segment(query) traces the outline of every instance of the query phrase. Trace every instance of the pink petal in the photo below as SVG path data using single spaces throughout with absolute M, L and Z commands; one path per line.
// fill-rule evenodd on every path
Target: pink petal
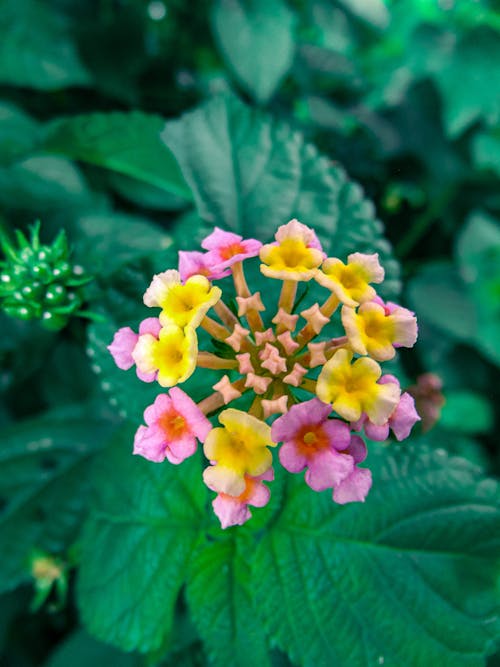
M 372 484 L 372 478 L 370 469 L 357 468 L 333 490 L 333 500 L 339 504 L 345 504 L 351 502 L 364 502 Z
M 208 433 L 212 430 L 212 426 L 210 422 L 192 399 L 183 391 L 177 387 L 171 387 L 169 394 L 173 405 L 177 412 L 184 417 L 192 433 L 203 443 L 207 437 Z
M 234 233 L 225 231 L 217 227 L 215 227 L 213 232 L 202 241 L 201 246 L 206 250 L 218 250 L 229 245 L 241 243 L 243 237 Z
M 166 456 L 169 461 L 176 464 L 183 462 L 186 459 L 191 456 L 196 452 L 197 446 L 196 438 L 192 435 L 188 435 L 186 436 L 169 442 L 166 451 Z
M 158 421 L 164 412 L 170 409 L 172 402 L 168 394 L 163 393 L 158 395 L 153 403 L 145 409 L 144 413 L 144 417 L 146 424 L 151 425 Z
M 380 442 L 387 440 L 389 436 L 390 425 L 388 420 L 385 424 L 379 425 L 374 425 L 369 419 L 365 423 L 364 430 L 367 437 L 372 440 Z
M 166 456 L 166 445 L 162 430 L 154 426 L 148 427 L 140 425 L 135 435 L 133 453 L 142 456 L 147 459 L 154 462 L 163 462 Z
M 285 469 L 292 473 L 297 473 L 303 470 L 307 464 L 307 458 L 302 454 L 299 451 L 293 442 L 285 442 L 281 447 L 279 451 L 279 458 L 281 463 Z
M 331 405 L 324 403 L 317 398 L 314 398 L 303 403 L 293 405 L 288 412 L 273 423 L 271 433 L 273 441 L 277 442 L 290 440 L 294 438 L 297 432 L 306 425 L 316 426 L 323 423 L 332 411 Z
M 113 342 L 107 347 L 119 369 L 126 370 L 130 369 L 134 365 L 134 361 L 132 357 L 132 352 L 138 340 L 138 335 L 129 327 L 121 327 L 114 335 Z
M 246 504 L 248 504 L 257 507 L 264 507 L 269 502 L 271 493 L 269 488 L 261 482 L 257 482 L 259 483 L 255 484 L 252 492 L 247 499 Z
M 136 367 L 136 372 L 137 376 L 141 381 L 150 383 L 151 382 L 155 381 L 157 377 L 157 372 L 148 373 L 140 370 Z
M 322 427 L 324 432 L 328 435 L 330 446 L 339 451 L 345 450 L 349 445 L 351 437 L 351 432 L 348 425 L 340 420 L 336 419 L 331 419 L 325 421 Z
M 214 512 L 221 522 L 221 528 L 224 529 L 234 525 L 242 525 L 251 518 L 251 513 L 246 504 L 241 502 L 234 498 L 225 494 L 219 494 L 212 502 Z
M 365 460 L 367 455 L 367 449 L 366 445 L 364 441 L 360 436 L 352 435 L 347 451 L 354 459 L 355 463 L 359 463 Z
M 158 318 L 154 317 L 150 317 L 142 321 L 139 326 L 139 335 L 150 334 L 156 338 L 158 338 L 159 333 L 162 327 L 160 322 Z
M 395 410 L 389 419 L 390 426 L 397 440 L 400 441 L 408 437 L 415 423 L 421 419 L 415 408 L 415 403 L 413 398 L 409 393 L 404 392 Z
M 333 449 L 329 450 L 320 450 L 315 456 L 310 458 L 308 464 L 308 469 L 305 475 L 305 481 L 314 491 L 322 491 L 339 483 L 352 473 L 354 466 L 354 461 L 352 457 L 348 455 L 340 453 Z

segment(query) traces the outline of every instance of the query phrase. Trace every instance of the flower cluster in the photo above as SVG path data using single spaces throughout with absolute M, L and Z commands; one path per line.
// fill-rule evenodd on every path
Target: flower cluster
M 6 257 L 5 261 L 0 262 L 0 300 L 3 310 L 10 316 L 25 320 L 38 319 L 45 328 L 57 331 L 66 325 L 71 316 L 84 314 L 80 310 L 84 301 L 81 287 L 93 279 L 78 265 L 72 265 L 70 261 L 71 253 L 64 230 L 60 231 L 52 245 L 42 245 L 39 238 L 40 224 L 38 221 L 31 230 L 31 237 L 29 241 L 20 230 L 16 231 L 17 248 L 5 238 L 0 238 L 0 245 Z
M 344 264 L 339 258 L 327 258 L 314 231 L 294 219 L 277 230 L 274 242 L 266 245 L 217 228 L 201 243 L 206 252 L 179 252 L 179 268 L 155 275 L 144 296 L 144 304 L 157 310 L 156 316 L 143 320 L 137 333 L 127 327 L 118 330 L 109 349 L 120 369 L 135 367 L 140 380 L 171 388 L 145 410 L 145 422 L 136 433 L 133 452 L 153 461 L 178 464 L 195 452 L 199 440 L 209 463 L 202 476 L 207 486 L 217 494 L 212 504 L 223 528 L 244 523 L 251 517 L 249 506 L 264 507 L 271 495 L 265 483 L 274 479 L 272 448 L 279 446 L 278 457 L 282 466 L 292 474 L 305 470 L 305 481 L 315 492 L 331 488 L 334 501 L 341 504 L 364 500 L 372 484 L 370 469 L 360 466 L 368 452 L 362 434 L 373 440 L 386 440 L 390 430 L 399 441 L 407 437 L 418 418 L 412 397 L 402 391 L 394 375 L 383 375 L 379 362 L 394 358 L 397 347 L 412 347 L 418 334 L 414 313 L 394 303 L 384 303 L 372 287 L 385 279 L 377 254 L 352 253 Z M 212 388 L 212 392 L 197 404 L 177 386 L 189 378 L 197 368 L 220 369 L 222 377 Z M 249 288 L 243 263 L 259 256 L 261 274 L 270 279 L 264 295 Z M 325 289 L 322 300 L 300 310 L 299 283 L 317 282 Z M 228 291 L 235 299 L 232 310 L 222 299 L 222 290 L 212 282 L 231 275 L 233 280 Z M 213 352 L 198 349 L 198 328 L 206 330 L 217 343 Z M 335 338 L 328 332 L 338 310 L 344 335 Z M 277 303 L 266 307 L 276 286 L 280 287 Z M 208 416 L 216 416 L 220 425 L 213 428 Z M 225 406 L 239 402 L 245 409 Z M 213 308 L 216 319 L 207 314 Z

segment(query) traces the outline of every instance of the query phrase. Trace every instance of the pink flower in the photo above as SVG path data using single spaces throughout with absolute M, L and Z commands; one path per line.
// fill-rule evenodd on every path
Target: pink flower
M 189 278 L 194 275 L 201 275 L 205 276 L 210 280 L 219 279 L 230 275 L 230 269 L 215 271 L 209 267 L 210 262 L 209 253 L 204 253 L 196 251 L 179 251 L 179 272 L 181 280 L 183 283 Z
M 137 334 L 129 327 L 121 327 L 115 334 L 112 343 L 107 347 L 119 369 L 126 370 L 130 369 L 135 364 L 132 354 L 140 335 L 150 334 L 157 339 L 161 328 L 159 318 L 152 318 L 147 318 L 140 323 L 139 328 L 139 334 Z M 157 373 L 145 373 L 136 368 L 137 375 L 142 381 L 149 382 L 153 382 L 156 378 Z
M 224 231 L 216 226 L 214 231 L 202 241 L 201 245 L 205 249 L 209 251 L 205 256 L 205 261 L 211 272 L 220 272 L 230 267 L 235 263 L 251 257 L 257 256 L 262 245 L 260 241 L 253 239 L 243 240 L 243 237 L 234 233 Z
M 390 429 L 398 441 L 402 441 L 408 437 L 415 423 L 421 419 L 416 410 L 414 399 L 408 392 L 403 392 L 398 403 L 385 424 L 377 425 L 372 422 L 365 413 L 360 419 L 350 425 L 354 431 L 359 431 L 363 427 L 367 437 L 375 441 L 385 441 L 389 436 Z M 384 384 L 393 383 L 399 386 L 399 382 L 396 377 L 388 374 L 380 377 L 379 384 Z
M 134 443 L 134 454 L 138 454 L 149 460 L 156 462 L 162 462 L 166 457 L 171 463 L 178 464 L 196 452 L 196 438 L 203 443 L 212 427 L 209 421 L 188 395 L 177 387 L 172 387 L 168 394 L 159 394 L 153 404 L 147 407 L 144 413 L 144 418 L 147 426 L 140 426 L 136 433 Z
M 339 504 L 345 504 L 351 502 L 364 502 L 372 484 L 371 470 L 357 467 L 357 463 L 361 462 L 366 458 L 367 452 L 366 446 L 363 440 L 358 436 L 352 435 L 349 445 L 344 453 L 350 455 L 353 459 L 355 464 L 352 472 L 335 486 L 333 494 L 333 501 Z
M 242 525 L 253 516 L 248 507 L 250 505 L 257 507 L 263 507 L 269 502 L 270 496 L 270 491 L 268 487 L 263 484 L 263 481 L 272 481 L 274 478 L 274 473 L 272 468 L 261 475 L 256 477 L 245 475 L 245 482 L 246 486 L 244 491 L 241 495 L 236 497 L 223 493 L 218 493 L 212 504 L 215 513 L 220 520 L 222 529 L 235 525 Z
M 290 472 L 297 473 L 307 467 L 305 481 L 315 492 L 336 486 L 354 470 L 354 459 L 350 454 L 340 453 L 348 448 L 350 441 L 350 430 L 347 424 L 337 419 L 327 419 L 333 408 L 314 397 L 305 403 L 293 405 L 287 413 L 277 419 L 272 426 L 271 434 L 274 442 L 284 442 L 279 452 L 280 463 Z

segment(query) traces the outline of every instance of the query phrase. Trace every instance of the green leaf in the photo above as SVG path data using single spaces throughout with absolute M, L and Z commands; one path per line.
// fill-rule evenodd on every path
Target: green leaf
M 500 120 L 500 99 L 498 93 L 500 86 L 500 74 L 497 63 L 500 58 L 500 34 L 492 29 L 482 27 L 470 31 L 459 41 L 449 55 L 446 65 L 436 73 L 436 80 L 442 92 L 444 104 L 444 121 L 447 132 L 450 137 L 458 136 L 473 123 L 479 120 L 484 120 L 491 125 L 498 124 Z
M 199 214 L 206 222 L 222 226 L 246 236 L 268 241 L 278 226 L 295 217 L 316 230 L 326 252 L 342 258 L 350 252 L 379 252 L 386 271 L 385 296 L 395 296 L 400 289 L 399 267 L 383 234 L 383 226 L 376 218 L 373 204 L 364 198 L 361 187 L 348 180 L 343 170 L 317 151 L 314 146 L 306 143 L 300 133 L 258 111 L 250 109 L 232 96 L 219 96 L 177 121 L 169 122 L 162 136 L 175 155 L 193 192 Z
M 476 393 L 462 390 L 464 391 L 458 391 L 446 392 L 446 401 L 441 413 L 439 422 L 441 427 L 464 433 L 486 433 L 493 427 L 494 421 L 494 416 L 490 402 L 484 397 Z
M 154 651 L 164 645 L 171 631 L 174 607 L 179 591 L 185 580 L 190 558 L 199 541 L 205 518 L 206 489 L 202 483 L 200 459 L 196 456 L 179 466 L 152 463 L 129 453 L 134 431 L 129 428 L 122 431 L 114 447 L 100 460 L 95 482 L 96 501 L 85 528 L 82 540 L 82 559 L 77 589 L 79 605 L 83 621 L 93 635 L 124 650 Z
M 264 103 L 268 101 L 291 66 L 294 52 L 293 30 L 294 26 L 294 15 L 283 0 L 217 0 L 212 13 L 212 24 L 215 37 L 221 53 L 229 68 L 233 70 L 237 78 L 245 89 L 259 102 Z
M 8 590 L 29 579 L 29 556 L 35 547 L 51 553 L 61 553 L 76 537 L 87 497 L 89 461 L 110 434 L 114 424 L 88 415 L 89 407 L 79 407 L 74 414 L 63 413 L 58 417 L 44 417 L 24 422 L 20 422 L 5 430 L 2 435 L 3 446 L 0 455 L 2 474 L 0 480 L 0 550 L 2 554 L 2 567 L 0 571 L 0 591 Z
M 428 263 L 422 267 L 418 274 L 414 277 L 408 285 L 408 296 L 409 302 L 419 318 L 437 327 L 457 339 L 467 341 L 471 341 L 476 337 L 478 329 L 476 312 L 474 302 L 466 295 L 466 288 L 460 276 L 451 264 L 445 263 Z
M 46 127 L 44 147 L 47 151 L 102 167 L 130 176 L 190 201 L 192 195 L 184 180 L 174 157 L 171 152 L 160 139 L 160 135 L 165 125 L 165 120 L 158 116 L 135 111 L 131 112 L 93 113 L 55 120 Z
M 449 459 L 442 450 L 432 453 L 423 447 L 417 450 L 404 445 L 389 455 L 379 448 L 378 455 L 370 457 L 370 467 L 375 467 L 374 484 L 365 504 L 355 504 L 342 508 L 333 506 L 329 493 L 315 494 L 301 482 L 289 485 L 288 501 L 280 517 L 256 549 L 253 566 L 255 602 L 270 635 L 296 664 L 347 667 L 425 665 L 480 667 L 500 630 L 498 586 L 500 531 L 500 504 L 497 482 L 480 478 L 477 469 L 463 459 Z
M 0 165 L 7 165 L 25 155 L 35 146 L 38 138 L 38 124 L 25 113 L 10 103 L 4 102 L 0 102 Z
M 249 589 L 250 580 L 248 564 L 248 556 L 252 549 L 252 544 L 241 539 L 228 540 L 207 545 L 192 559 L 186 593 L 192 617 L 203 641 L 211 665 L 223 667 L 233 664 L 239 667 L 270 666 L 265 636 L 252 602 Z
M 490 169 L 500 176 L 500 130 L 496 128 L 489 132 L 480 132 L 475 134 L 472 140 L 472 151 L 474 162 L 479 168 L 486 169 Z
M 169 250 L 173 242 L 171 235 L 142 217 L 113 212 L 91 213 L 78 216 L 74 224 L 73 244 L 75 253 L 87 269 L 99 277 L 108 276 L 125 264 L 130 264 L 133 260 L 153 254 L 165 253 L 165 263 L 174 258 L 173 254 Z
M 53 210 L 64 210 L 66 214 L 69 207 L 84 208 L 95 204 L 98 199 L 89 189 L 86 182 L 79 169 L 69 161 L 59 157 L 47 156 L 35 156 L 26 158 L 7 167 L 0 167 L 0 205 L 13 210 L 18 209 L 27 211 L 37 215 L 42 211 Z
M 60 13 L 53 7 L 39 0 L 4 0 L 0 17 L 0 82 L 4 84 L 34 88 L 40 90 L 56 90 L 68 86 L 81 86 L 90 84 L 90 77 L 80 60 L 67 23 Z
M 469 293 L 474 301 L 477 316 L 477 328 L 476 341 L 483 352 L 495 363 L 500 365 L 500 353 L 498 342 L 500 335 L 500 226 L 496 220 L 480 212 L 476 212 L 470 216 L 457 242 L 457 253 L 461 266 L 461 272 L 467 284 Z
M 146 664 L 141 656 L 124 653 L 113 647 L 97 641 L 80 629 L 71 634 L 62 642 L 56 648 L 45 663 L 44 667 L 87 667 L 110 667 L 142 667 Z

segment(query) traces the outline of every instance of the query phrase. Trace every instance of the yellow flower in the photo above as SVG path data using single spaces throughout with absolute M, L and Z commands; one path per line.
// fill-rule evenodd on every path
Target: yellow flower
M 395 345 L 400 346 L 410 347 L 415 343 L 417 336 L 417 326 L 416 319 L 412 312 L 396 305 L 387 313 L 383 305 L 375 302 L 369 302 L 361 305 L 357 311 L 353 308 L 343 305 L 341 318 L 351 347 L 357 354 L 368 355 L 379 361 L 391 360 L 395 355 Z
M 159 274 L 155 275 L 144 296 L 144 303 L 148 306 L 161 308 L 160 320 L 163 325 L 174 324 L 180 327 L 197 327 L 209 309 L 218 302 L 221 296 L 221 289 L 211 285 L 210 281 L 203 275 L 194 275 L 188 278 L 185 284 L 181 284 L 180 273 L 175 270 L 169 270 Z
M 400 388 L 396 383 L 378 384 L 377 381 L 381 375 L 380 365 L 375 361 L 366 357 L 358 359 L 352 364 L 353 353 L 346 350 L 338 350 L 322 369 L 317 381 L 316 392 L 319 399 L 326 403 L 330 403 L 335 411 L 343 418 L 352 422 L 357 421 L 364 412 L 375 425 L 381 425 L 385 423 L 397 405 L 400 395 Z
M 267 244 L 260 249 L 260 258 L 263 263 L 260 268 L 262 273 L 267 277 L 296 281 L 308 281 L 313 278 L 324 257 L 321 247 L 314 231 L 296 220 L 293 220 L 279 228 L 275 236 L 277 243 Z
M 344 264 L 339 258 L 327 258 L 315 276 L 318 283 L 334 292 L 340 301 L 349 306 L 354 307 L 361 303 L 372 300 L 376 295 L 374 288 L 368 283 L 381 283 L 384 278 L 384 268 L 379 264 L 378 253 L 372 254 L 354 253 L 348 256 L 348 263 Z
M 242 411 L 230 408 L 223 411 L 219 416 L 219 421 L 224 427 L 213 429 L 208 435 L 204 444 L 204 454 L 214 464 L 204 471 L 204 481 L 210 489 L 236 497 L 242 494 L 245 489 L 245 474 L 255 477 L 264 473 L 272 466 L 272 455 L 268 448 L 276 446 L 271 437 L 271 428 L 264 422 Z
M 140 335 L 132 353 L 133 358 L 139 371 L 145 374 L 157 373 L 157 380 L 162 387 L 170 387 L 183 382 L 189 378 L 195 370 L 196 366 L 198 348 L 195 330 L 190 327 L 184 329 L 174 324 L 170 324 L 161 329 L 157 338 L 151 334 Z

